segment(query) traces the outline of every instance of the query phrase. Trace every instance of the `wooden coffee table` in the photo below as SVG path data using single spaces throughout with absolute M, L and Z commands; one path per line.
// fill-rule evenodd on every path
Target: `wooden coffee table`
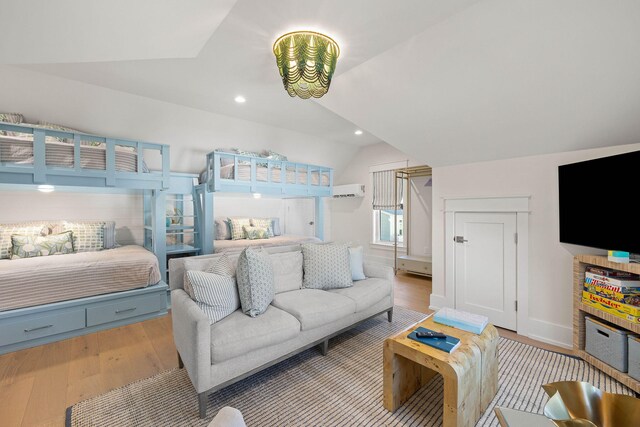
M 455 426 L 473 426 L 482 415 L 497 392 L 498 382 L 498 333 L 493 325 L 487 325 L 482 334 L 478 335 L 434 322 L 430 316 L 394 336 L 386 339 L 384 345 L 384 408 L 393 412 L 411 397 L 416 391 L 429 382 L 436 373 L 441 374 L 444 380 L 444 396 L 443 423 L 444 427 Z M 461 344 L 454 352 L 448 353 L 407 338 L 408 334 L 420 326 L 462 339 Z

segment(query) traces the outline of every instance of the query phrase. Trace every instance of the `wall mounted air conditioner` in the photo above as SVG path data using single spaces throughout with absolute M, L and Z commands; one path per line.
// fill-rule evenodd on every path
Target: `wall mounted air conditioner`
M 348 184 L 344 185 L 338 185 L 333 187 L 333 198 L 345 198 L 362 197 L 364 196 L 365 186 L 362 184 Z

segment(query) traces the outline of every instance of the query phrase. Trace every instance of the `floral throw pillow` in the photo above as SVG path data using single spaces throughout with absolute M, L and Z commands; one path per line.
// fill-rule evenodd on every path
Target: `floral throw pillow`
M 0 113 L 0 121 L 3 122 L 15 124 L 21 124 L 24 120 L 22 114 L 18 113 Z M 0 135 L 14 136 L 18 133 L 0 130 Z
M 245 233 L 243 229 L 244 226 L 250 226 L 250 218 L 228 218 L 231 225 L 231 236 L 232 240 L 237 240 L 246 238 Z
M 246 226 L 243 227 L 245 234 L 246 238 L 250 240 L 263 239 L 268 239 L 269 237 L 268 232 L 266 228 Z
M 251 226 L 256 227 L 262 228 L 267 230 L 268 237 L 274 237 L 274 234 L 272 226 L 272 222 L 271 218 L 251 218 Z
M 69 254 L 74 252 L 73 241 L 73 235 L 72 231 L 67 231 L 62 233 L 47 236 L 29 235 L 11 235 L 12 245 L 12 250 L 11 259 L 28 258 L 42 256 L 47 256 L 61 254 Z

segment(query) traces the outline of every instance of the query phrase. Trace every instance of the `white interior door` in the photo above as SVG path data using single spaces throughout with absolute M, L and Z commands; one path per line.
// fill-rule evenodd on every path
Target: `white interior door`
M 291 199 L 285 199 L 285 229 L 282 231 L 287 234 L 306 236 L 314 236 L 315 232 L 315 206 L 314 199 L 308 198 L 293 198 Z
M 517 217 L 515 213 L 455 213 L 455 308 L 460 310 L 487 316 L 491 324 L 512 330 L 517 330 L 516 301 L 516 281 Z

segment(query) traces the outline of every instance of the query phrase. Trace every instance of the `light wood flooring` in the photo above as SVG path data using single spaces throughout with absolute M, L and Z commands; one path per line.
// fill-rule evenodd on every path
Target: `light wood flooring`
M 7 354 L 0 356 L 0 425 L 9 427 L 18 426 L 64 426 L 66 408 L 77 402 L 177 366 L 176 352 L 173 341 L 170 315 L 160 318 Z M 429 298 L 431 291 L 431 280 L 423 277 L 399 273 L 395 281 L 395 305 L 429 314 Z M 552 350 L 567 352 L 567 350 L 541 343 L 518 335 L 510 331 L 500 330 L 500 335 Z

